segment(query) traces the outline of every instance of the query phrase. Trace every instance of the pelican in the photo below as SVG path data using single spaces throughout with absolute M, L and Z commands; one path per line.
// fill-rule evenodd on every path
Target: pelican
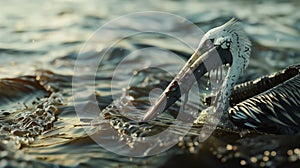
M 238 20 L 233 18 L 226 23 L 210 30 L 205 34 L 201 40 L 197 49 L 176 77 L 172 81 L 164 91 L 153 106 L 148 110 L 142 121 L 147 121 L 153 119 L 167 109 L 179 99 L 183 95 L 188 93 L 191 85 L 208 72 L 221 66 L 229 66 L 225 79 L 214 99 L 210 98 L 206 100 L 213 100 L 216 105 L 213 109 L 217 111 L 222 109 L 222 120 L 224 118 L 232 124 L 238 127 L 242 127 L 268 133 L 290 134 L 300 131 L 300 65 L 291 66 L 279 72 L 242 84 L 235 86 L 241 73 L 247 66 L 249 62 L 251 49 L 251 43 Z

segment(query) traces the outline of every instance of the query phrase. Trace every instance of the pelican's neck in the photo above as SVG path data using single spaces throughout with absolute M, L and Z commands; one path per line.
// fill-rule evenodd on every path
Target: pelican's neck
M 231 94 L 235 84 L 237 81 L 241 72 L 242 72 L 242 65 L 244 65 L 237 62 L 235 62 L 229 69 L 225 79 L 221 87 L 218 98 L 217 99 L 217 108 L 222 108 L 223 113 L 226 114 L 229 107 L 229 103 Z

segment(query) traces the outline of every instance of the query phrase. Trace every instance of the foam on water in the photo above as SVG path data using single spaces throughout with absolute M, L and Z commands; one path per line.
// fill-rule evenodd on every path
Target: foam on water
M 58 111 L 55 105 L 61 104 L 61 100 L 59 95 L 54 93 L 49 97 L 40 99 L 39 102 L 35 103 L 30 107 L 30 106 L 20 111 L 15 114 L 11 114 L 14 116 L 9 116 L 5 119 L 1 121 L 0 130 L 0 136 L 4 139 L 8 141 L 13 141 L 19 149 L 24 145 L 27 145 L 33 141 L 34 141 L 34 138 L 52 127 L 52 125 L 56 118 Z

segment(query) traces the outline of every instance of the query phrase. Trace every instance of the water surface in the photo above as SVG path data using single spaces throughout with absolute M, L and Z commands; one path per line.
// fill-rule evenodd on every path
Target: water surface
M 236 132 L 222 127 L 215 130 L 212 136 L 204 142 L 196 142 L 200 127 L 195 124 L 186 137 L 181 137 L 179 143 L 167 151 L 151 157 L 137 158 L 117 155 L 99 146 L 84 130 L 88 129 L 92 135 L 104 134 L 107 126 L 120 132 L 116 136 L 130 135 L 143 136 L 154 134 L 169 127 L 172 120 L 177 113 L 179 102 L 166 113 L 150 123 L 141 124 L 129 121 L 121 115 L 135 118 L 143 115 L 138 111 L 126 114 L 116 110 L 116 105 L 120 105 L 120 97 L 125 94 L 130 95 L 134 106 L 145 110 L 150 104 L 148 98 L 149 92 L 158 87 L 165 88 L 173 76 L 168 71 L 176 72 L 193 52 L 192 48 L 173 38 L 155 33 L 141 34 L 124 39 L 114 45 L 105 55 L 95 74 L 95 83 L 97 106 L 103 110 L 103 114 L 93 114 L 84 121 L 80 121 L 74 108 L 72 89 L 72 77 L 81 75 L 73 73 L 79 51 L 94 32 L 101 26 L 115 18 L 129 13 L 153 10 L 172 13 L 186 18 L 205 31 L 222 24 L 233 17 L 239 18 L 252 42 L 252 53 L 250 63 L 239 82 L 248 80 L 280 70 L 292 64 L 299 64 L 300 60 L 300 23 L 299 2 L 253 1 L 249 2 L 229 1 L 220 2 L 208 1 L 160 1 L 156 0 L 147 2 L 134 0 L 128 1 L 64 1 L 53 0 L 49 1 L 21 1 L 13 0 L 8 2 L 1 2 L 0 45 L 0 120 L 1 124 L 0 131 L 0 167 L 51 167 L 55 166 L 66 167 L 123 167 L 154 167 L 187 166 L 191 167 L 210 166 L 235 166 L 248 165 L 256 167 L 279 167 L 288 164 L 295 167 L 299 166 L 300 151 L 299 134 L 291 135 L 274 135 L 245 130 Z M 105 40 L 114 38 L 123 33 L 134 32 L 151 26 L 165 31 L 179 34 L 196 46 L 201 37 L 193 34 L 192 29 L 178 26 L 177 21 L 164 17 L 160 18 L 154 17 L 139 17 L 119 23 L 118 30 L 114 27 L 107 28 L 104 34 L 97 34 L 97 41 L 90 41 L 92 51 L 85 53 L 83 62 L 88 64 L 95 60 L 94 51 L 101 52 L 105 51 Z M 115 123 L 108 124 L 96 122 L 90 127 L 90 122 L 95 115 L 106 118 Z M 111 84 L 116 67 L 125 57 L 127 58 L 118 71 L 120 75 L 114 79 L 115 83 Z M 74 84 L 83 89 L 93 84 L 83 80 Z M 205 92 L 206 82 L 203 78 L 203 87 L 199 89 Z M 95 102 L 80 101 L 76 103 L 86 104 Z M 199 100 L 191 99 L 191 106 Z M 139 65 L 145 66 L 144 70 L 138 70 Z M 125 81 L 130 78 L 130 87 Z M 152 64 L 157 68 L 146 68 Z M 167 59 L 162 62 L 158 57 Z M 174 52 L 179 56 L 174 59 Z M 149 51 L 149 47 L 156 48 Z M 130 130 L 130 125 L 135 128 Z

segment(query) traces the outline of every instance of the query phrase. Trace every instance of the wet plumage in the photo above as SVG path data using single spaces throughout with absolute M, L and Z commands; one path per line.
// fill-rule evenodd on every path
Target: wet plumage
M 257 83 L 252 83 L 247 85 L 253 88 L 247 91 L 249 92 L 259 90 L 254 86 L 257 85 L 264 89 L 262 92 L 247 99 L 236 103 L 236 105 L 232 106 L 229 110 L 229 117 L 232 122 L 239 126 L 255 129 L 259 131 L 274 133 L 294 133 L 300 131 L 300 65 L 292 66 L 282 71 L 276 73 L 272 75 L 255 80 Z M 283 81 L 279 78 L 283 77 L 288 79 Z M 279 83 L 276 85 L 272 87 L 272 83 Z M 241 87 L 235 90 L 243 90 Z M 257 84 L 258 82 L 262 83 L 263 84 Z M 276 82 L 277 79 L 280 83 Z M 242 92 L 236 91 L 240 93 Z

